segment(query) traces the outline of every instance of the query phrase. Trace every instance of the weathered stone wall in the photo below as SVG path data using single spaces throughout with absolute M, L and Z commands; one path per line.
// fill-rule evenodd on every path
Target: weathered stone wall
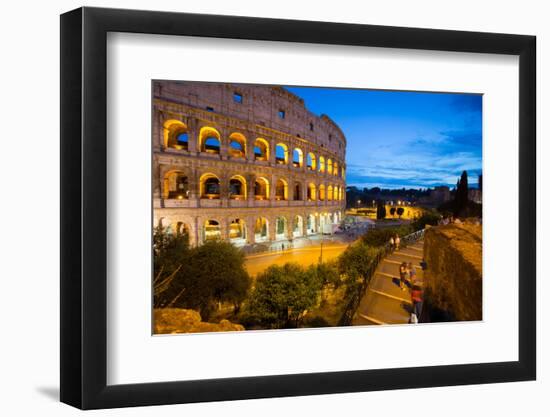
M 428 267 L 424 274 L 426 300 L 432 308 L 438 309 L 448 314 L 450 319 L 463 321 L 482 320 L 482 225 L 465 224 L 461 225 L 452 224 L 452 225 L 434 227 L 426 230 L 424 242 L 424 256 Z
M 239 324 L 232 323 L 227 320 L 223 320 L 219 323 L 210 323 L 201 321 L 201 317 L 199 313 L 193 310 L 173 308 L 154 309 L 154 334 L 161 334 L 188 333 L 218 332 L 223 331 L 240 331 L 245 330 L 243 326 Z

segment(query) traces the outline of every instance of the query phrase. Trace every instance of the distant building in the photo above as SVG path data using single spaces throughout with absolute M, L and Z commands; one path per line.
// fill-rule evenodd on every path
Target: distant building
M 450 200 L 451 198 L 450 194 L 450 190 L 448 186 L 438 186 L 433 189 L 430 193 L 430 199 L 433 204 L 441 204 L 446 202 Z
M 476 203 L 481 204 L 482 204 L 482 191 L 476 188 L 470 188 L 468 191 L 468 199 Z

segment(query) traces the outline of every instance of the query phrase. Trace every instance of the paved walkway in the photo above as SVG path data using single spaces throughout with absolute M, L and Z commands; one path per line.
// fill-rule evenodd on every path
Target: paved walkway
M 419 264 L 423 255 L 423 239 L 413 245 L 395 252 L 384 259 L 379 265 L 370 283 L 366 293 L 363 297 L 352 321 L 352 325 L 368 325 L 401 324 L 408 323 L 412 306 L 409 287 L 404 291 L 399 288 L 399 265 L 404 261 L 412 263 L 416 269 L 418 279 L 423 280 L 423 272 Z

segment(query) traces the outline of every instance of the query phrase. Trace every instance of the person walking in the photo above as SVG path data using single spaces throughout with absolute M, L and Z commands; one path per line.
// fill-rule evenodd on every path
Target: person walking
M 395 243 L 394 240 L 393 236 L 391 236 L 389 242 L 390 252 L 393 252 Z
M 417 282 L 417 275 L 416 270 L 412 263 L 410 261 L 407 265 L 407 268 L 409 272 L 410 279 L 410 283 L 411 285 L 415 285 Z
M 411 293 L 411 300 L 413 304 L 413 310 L 412 314 L 416 315 L 416 322 L 417 320 L 417 323 L 421 316 L 422 309 L 423 303 L 423 293 L 422 288 L 418 285 L 413 285 Z M 412 315 L 411 317 L 411 322 L 414 322 Z
M 395 243 L 395 250 L 399 250 L 400 243 L 400 239 L 399 235 L 396 234 L 394 241 Z
M 405 262 L 402 262 L 399 268 L 400 277 L 400 281 L 399 285 L 401 290 L 403 291 L 405 290 L 405 286 L 407 271 L 407 267 Z

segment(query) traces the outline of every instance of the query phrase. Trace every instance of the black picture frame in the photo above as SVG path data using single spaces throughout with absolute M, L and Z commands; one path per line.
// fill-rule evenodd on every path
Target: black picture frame
M 61 359 L 61 401 L 79 408 L 89 409 L 337 393 L 534 380 L 536 376 L 536 163 L 536 37 L 529 36 L 350 24 L 146 11 L 93 8 L 84 7 L 61 15 Z M 264 376 L 107 386 L 107 287 L 106 283 L 107 195 L 107 98 L 106 48 L 108 32 L 119 32 L 275 41 L 517 55 L 519 59 L 519 355 L 519 361 L 507 362 Z

